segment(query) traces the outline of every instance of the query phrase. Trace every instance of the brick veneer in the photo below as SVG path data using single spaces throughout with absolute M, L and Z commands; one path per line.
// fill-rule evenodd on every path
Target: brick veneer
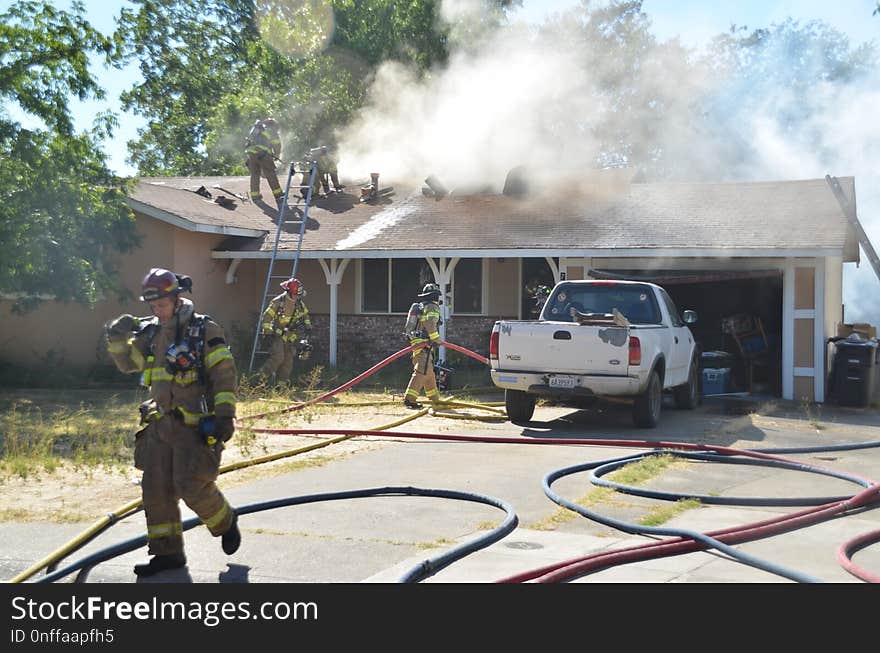
M 407 346 L 408 342 L 401 334 L 406 316 L 398 315 L 340 315 L 337 321 L 337 361 L 340 366 L 365 369 Z M 489 336 L 495 320 L 511 318 L 476 316 L 455 316 L 447 322 L 446 337 L 448 342 L 461 346 L 484 356 L 488 355 Z M 329 315 L 311 313 L 313 349 L 311 358 L 313 362 L 326 363 L 329 359 Z M 457 366 L 480 365 L 477 361 L 457 352 L 452 351 L 447 358 Z

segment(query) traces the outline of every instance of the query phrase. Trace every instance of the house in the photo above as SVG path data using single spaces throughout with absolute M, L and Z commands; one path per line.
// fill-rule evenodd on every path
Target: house
M 241 361 L 248 362 L 263 295 L 276 293 L 278 282 L 293 271 L 304 282 L 314 327 L 312 360 L 362 371 L 408 344 L 400 335 L 405 313 L 423 283 L 434 280 L 447 288 L 441 336 L 446 340 L 486 355 L 492 323 L 501 318 L 529 318 L 532 305 L 525 286 L 584 277 L 639 278 L 664 284 L 679 309 L 695 309 L 700 317 L 693 330 L 704 351 L 733 350 L 724 319 L 744 314 L 759 318 L 766 335 L 771 369 L 760 389 L 788 399 L 825 400 L 828 355 L 826 343 L 843 321 L 842 264 L 859 261 L 859 240 L 825 179 L 731 183 L 643 183 L 620 171 L 596 171 L 577 184 L 530 194 L 510 176 L 503 192 L 441 190 L 440 184 L 379 184 L 376 201 L 360 202 L 362 180 L 351 181 L 344 192 L 314 201 L 300 242 L 301 221 L 276 227 L 276 210 L 246 201 L 248 177 L 141 178 L 130 198 L 144 246 L 121 260 L 122 280 L 135 296 L 144 273 L 155 265 L 193 276 L 195 304 L 224 325 Z M 96 310 L 49 304 L 26 316 L 11 315 L 7 302 L 0 302 L 0 359 L 20 363 L 43 359 L 51 350 L 55 359 L 84 366 L 99 358 L 102 323 L 121 312 L 145 315 L 144 305 L 134 299 L 126 303 L 103 301 Z M 301 219 L 303 207 L 294 205 L 299 175 L 293 176 L 288 220 Z M 840 185 L 855 206 L 855 179 L 843 176 Z M 276 279 L 266 280 L 277 235 Z

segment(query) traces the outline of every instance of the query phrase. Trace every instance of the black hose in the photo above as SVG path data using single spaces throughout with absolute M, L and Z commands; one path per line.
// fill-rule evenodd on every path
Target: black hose
M 590 470 L 615 462 L 632 462 L 653 454 L 647 453 L 640 455 L 576 465 L 551 472 L 542 479 L 542 488 L 550 500 L 587 518 L 627 533 L 640 534 L 668 535 L 688 538 L 725 553 L 733 559 L 743 563 L 798 582 L 816 583 L 823 582 L 815 577 L 768 562 L 740 551 L 716 539 L 697 531 L 678 529 L 642 526 L 604 516 L 596 512 L 589 510 L 554 493 L 550 488 L 553 482 L 561 478 L 572 474 Z
M 323 501 L 380 496 L 422 496 L 457 499 L 482 503 L 503 509 L 508 515 L 501 525 L 476 538 L 440 555 L 422 562 L 403 576 L 398 582 L 417 582 L 433 574 L 458 560 L 503 538 L 517 526 L 518 518 L 509 503 L 483 495 L 452 490 L 415 488 L 411 487 L 384 487 L 289 497 L 245 505 L 236 508 L 236 514 L 243 515 L 278 508 Z M 84 579 L 90 569 L 101 563 L 147 545 L 147 535 L 142 535 L 98 551 L 75 562 L 62 569 L 48 574 L 33 582 L 40 583 L 51 583 L 79 570 L 78 581 Z M 186 531 L 203 523 L 201 519 L 195 517 L 182 522 L 182 530 Z
M 664 492 L 630 486 L 601 478 L 602 475 L 609 473 L 637 459 L 643 458 L 648 455 L 663 454 L 689 459 L 732 464 L 754 465 L 776 467 L 825 475 L 849 481 L 866 488 L 874 485 L 869 481 L 859 477 L 823 468 L 795 462 L 763 459 L 741 459 L 728 454 L 696 453 L 660 449 L 650 454 L 642 454 L 626 459 L 618 460 L 600 465 L 590 472 L 590 480 L 595 485 L 609 487 L 626 494 L 671 501 L 677 501 L 684 498 L 699 500 L 703 504 L 765 506 L 809 506 L 848 500 L 852 495 L 821 497 L 800 497 L 792 498 L 717 496 L 688 493 L 684 494 Z

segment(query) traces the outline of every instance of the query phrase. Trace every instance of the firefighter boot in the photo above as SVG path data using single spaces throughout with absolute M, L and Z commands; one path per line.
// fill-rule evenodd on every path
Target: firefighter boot
M 421 409 L 423 405 L 407 397 L 404 401 L 404 405 L 406 408 L 417 409 Z
M 230 527 L 226 532 L 222 534 L 222 550 L 228 555 L 234 554 L 239 548 L 241 541 L 241 535 L 237 525 L 237 513 L 233 512 L 233 518 Z
M 135 574 L 142 577 L 151 576 L 161 571 L 179 568 L 186 565 L 186 557 L 182 552 L 177 554 L 161 554 L 153 556 L 148 563 L 140 564 L 135 565 L 134 570 Z

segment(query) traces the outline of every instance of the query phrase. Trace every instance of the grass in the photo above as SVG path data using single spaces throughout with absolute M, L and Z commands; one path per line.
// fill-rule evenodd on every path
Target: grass
M 645 457 L 638 461 L 630 463 L 606 476 L 609 480 L 625 485 L 638 486 L 658 476 L 664 471 L 674 466 L 681 466 L 687 463 L 669 454 L 658 454 Z M 678 501 L 672 505 L 663 505 L 652 507 L 638 523 L 645 526 L 658 526 L 684 511 L 700 507 L 700 502 L 692 499 Z M 632 504 L 618 500 L 616 489 L 605 487 L 595 487 L 574 502 L 587 509 L 592 509 L 599 505 L 624 507 Z M 568 508 L 560 507 L 555 512 L 528 527 L 538 530 L 550 530 L 581 516 Z
M 138 404 L 147 397 L 146 389 L 128 387 L 106 388 L 39 388 L 17 389 L 0 386 L 0 484 L 5 478 L 16 477 L 27 478 L 55 472 L 62 465 L 70 465 L 86 474 L 94 468 L 123 471 L 129 469 L 133 456 L 133 436 L 139 427 Z M 290 384 L 270 385 L 258 376 L 241 376 L 238 395 L 238 415 L 244 416 L 276 411 L 261 420 L 261 427 L 274 428 L 290 426 L 291 413 L 277 413 L 280 408 L 311 399 L 343 385 L 361 373 L 315 365 L 297 372 Z M 391 370 L 384 368 L 385 376 L 373 375 L 353 387 L 295 413 L 297 422 L 309 424 L 328 410 L 343 405 L 353 407 L 399 402 L 410 375 L 407 366 Z M 236 433 L 234 444 L 245 458 L 269 453 L 265 438 L 243 428 Z M 474 400 L 462 388 L 470 378 L 479 376 L 474 369 L 453 379 L 453 390 L 460 401 Z M 325 464 L 320 457 L 289 464 L 311 466 Z
M 0 392 L 0 477 L 11 475 L 25 477 L 43 471 L 51 474 L 63 462 L 86 468 L 101 466 L 112 468 L 129 464 L 132 456 L 132 435 L 138 424 L 136 408 L 141 395 L 135 391 L 65 390 L 34 390 Z
M 96 468 L 121 469 L 130 467 L 133 455 L 133 436 L 139 427 L 138 404 L 148 396 L 145 389 L 15 389 L 1 388 L 0 393 L 0 480 L 13 476 L 26 478 L 44 473 L 53 473 L 60 465 L 67 464 L 86 470 Z M 316 396 L 323 388 L 319 372 L 314 372 L 305 386 L 297 389 L 287 386 L 272 388 L 244 379 L 239 396 L 239 415 L 246 415 L 269 411 Z M 235 442 L 245 456 L 261 453 L 256 434 L 241 429 L 236 435 Z M 316 405 L 298 412 L 297 417 L 307 422 L 325 407 Z M 283 425 L 286 415 L 269 416 L 263 421 L 267 427 Z

